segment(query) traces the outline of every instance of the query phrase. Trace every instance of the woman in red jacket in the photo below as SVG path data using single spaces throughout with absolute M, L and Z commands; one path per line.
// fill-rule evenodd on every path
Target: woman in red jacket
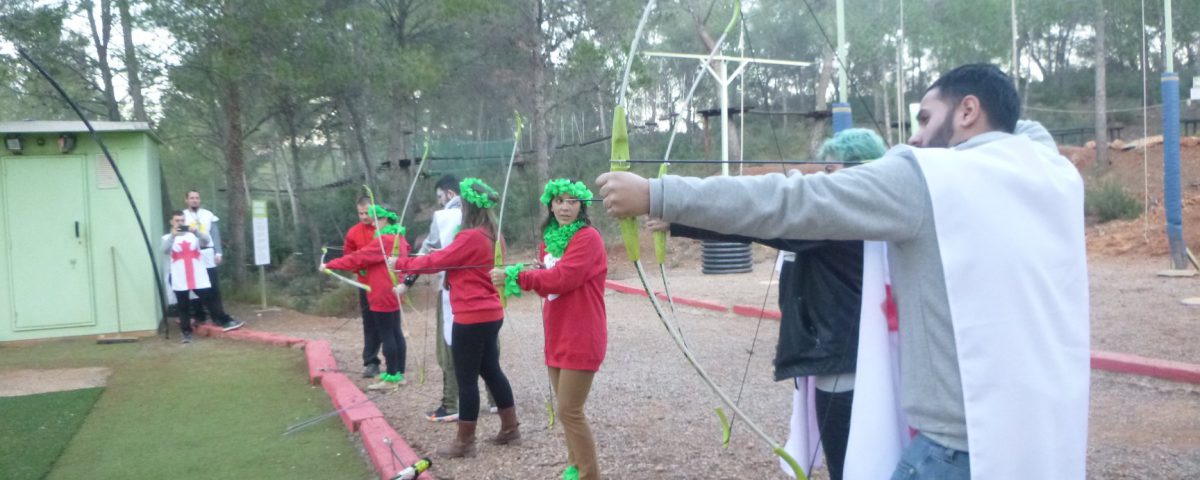
M 403 235 L 403 228 L 399 225 L 388 225 L 396 215 L 378 205 L 371 205 L 369 211 L 375 223 L 376 239 L 353 252 L 319 266 L 319 270 L 334 269 L 358 272 L 365 269 L 367 284 L 371 289 L 368 295 L 368 318 L 381 340 L 387 371 L 379 376 L 380 381 L 368 386 L 368 390 L 392 391 L 405 382 L 406 344 L 400 330 L 400 308 L 399 297 L 393 293 L 392 281 L 387 268 L 386 259 L 395 241 L 399 243 L 401 255 L 407 255 L 410 247 Z
M 438 455 L 454 458 L 475 455 L 475 433 L 480 401 L 478 378 L 482 378 L 495 399 L 501 421 L 501 429 L 491 443 L 504 445 L 520 443 L 519 425 L 511 386 L 500 365 L 499 358 L 498 333 L 503 322 L 503 310 L 497 289 L 492 285 L 489 272 L 494 261 L 494 250 L 497 234 L 490 208 L 497 204 L 499 197 L 496 191 L 476 178 L 468 178 L 460 182 L 460 195 L 464 201 L 462 224 L 452 243 L 445 248 L 420 257 L 400 257 L 395 260 L 395 269 L 411 273 L 434 273 L 445 270 L 454 317 L 451 336 L 451 348 L 459 394 L 459 412 L 457 436 L 450 444 L 438 449 Z
M 494 285 L 504 286 L 504 294 L 519 296 L 522 290 L 532 290 L 544 298 L 543 317 L 545 337 L 545 360 L 558 405 L 558 417 L 564 427 L 568 453 L 567 466 L 562 478 L 566 480 L 600 478 L 595 451 L 595 443 L 584 413 L 584 407 L 593 379 L 605 356 L 607 335 L 604 283 L 607 272 L 606 251 L 600 234 L 589 222 L 585 200 L 592 199 L 592 194 L 582 182 L 556 178 L 546 185 L 541 202 L 546 205 L 548 214 L 542 225 L 544 241 L 539 249 L 539 269 L 521 271 L 521 265 L 491 271 Z

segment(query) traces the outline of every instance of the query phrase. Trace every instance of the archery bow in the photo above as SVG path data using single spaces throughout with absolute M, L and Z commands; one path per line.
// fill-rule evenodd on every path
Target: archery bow
M 415 172 L 403 207 L 399 215 L 399 225 L 403 226 L 405 217 L 413 195 L 416 186 L 419 180 L 430 150 L 430 146 L 427 136 L 424 143 L 422 156 Z M 424 385 L 426 376 L 426 363 L 429 327 L 427 325 L 424 329 L 424 339 L 422 342 L 422 352 L 419 367 L 419 374 L 418 385 Z M 400 238 L 399 235 L 394 239 L 391 254 L 392 258 L 399 256 L 399 242 Z M 404 299 L 420 318 L 425 318 L 419 312 L 411 301 L 410 297 L 406 295 Z M 440 319 L 433 319 L 434 323 L 440 321 Z
M 494 253 L 494 263 L 493 268 L 500 269 L 505 267 L 504 262 L 502 240 L 502 228 L 507 195 L 512 168 L 518 153 L 519 143 L 523 129 L 523 120 L 519 112 L 514 111 L 516 126 L 514 133 L 514 143 L 507 169 L 501 195 L 500 209 L 497 220 Z M 553 427 L 556 421 L 556 413 L 552 398 L 547 396 L 542 391 L 545 407 L 549 417 L 548 429 Z M 508 307 L 503 287 L 497 286 L 497 291 L 500 297 L 502 309 Z
M 663 310 L 649 284 L 640 259 L 640 248 L 636 218 L 624 218 L 619 220 L 622 237 L 627 253 L 637 272 L 640 281 L 660 321 L 684 356 L 706 384 L 733 413 L 737 417 L 741 417 L 752 431 L 791 467 L 796 478 L 806 480 L 807 476 L 795 460 L 779 443 L 772 439 L 745 414 L 712 379 L 700 364 L 686 343 L 673 318 L 668 321 L 668 313 Z M 630 166 L 629 140 L 625 112 L 627 87 L 632 64 L 643 28 L 656 1 L 650 0 L 644 10 L 628 53 L 622 81 L 614 111 L 612 131 L 611 171 L 628 171 Z M 729 430 L 727 418 L 719 407 L 716 412 L 721 419 L 726 436 Z M 724 33 L 709 56 L 709 60 L 715 55 L 724 39 Z M 736 5 L 733 23 L 740 15 L 740 1 Z
M 370 286 L 349 278 L 343 276 L 336 273 L 331 269 L 327 268 L 322 268 L 323 272 L 340 281 L 349 285 L 365 290 L 366 292 L 370 292 L 371 290 Z M 324 260 L 329 248 L 327 247 L 322 247 L 321 252 L 322 254 L 319 262 L 320 266 L 325 264 Z
M 378 241 L 386 270 L 388 274 L 393 290 L 398 284 L 398 280 L 393 268 L 387 265 L 388 254 L 388 250 L 384 247 L 382 235 L 378 226 L 378 217 L 374 211 L 374 207 L 377 203 L 372 190 L 369 186 L 364 184 L 363 186 L 372 205 L 368 210 L 372 217 L 376 225 L 376 240 Z M 403 303 L 404 297 L 397 293 L 393 292 L 396 296 L 398 303 Z M 399 237 L 403 233 L 397 233 L 397 237 L 394 242 L 394 248 L 398 248 Z M 403 326 L 401 326 L 401 332 L 403 336 L 408 337 L 403 331 Z M 413 307 L 410 299 L 409 306 Z M 399 226 L 403 229 L 402 225 Z
M 519 142 L 523 129 L 523 120 L 519 112 L 514 111 L 516 126 L 514 133 L 514 143 L 508 164 L 501 196 L 500 210 L 498 216 L 495 235 L 494 258 L 494 268 L 501 268 L 504 263 L 502 243 L 501 239 L 502 235 L 502 228 L 508 187 L 512 169 L 518 152 Z M 497 287 L 501 302 L 502 308 L 506 308 L 507 304 L 502 287 Z

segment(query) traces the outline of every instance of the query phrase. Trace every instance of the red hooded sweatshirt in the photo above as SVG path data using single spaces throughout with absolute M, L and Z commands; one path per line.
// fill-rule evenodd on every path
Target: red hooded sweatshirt
M 545 360 L 547 367 L 596 372 L 605 358 L 607 339 L 606 308 L 604 299 L 607 264 L 606 252 L 601 236 L 595 228 L 589 226 L 581 229 L 570 239 L 561 259 L 547 269 L 521 271 L 517 280 L 522 290 L 531 290 L 544 297 L 543 318 L 545 337 Z M 545 243 L 539 247 L 539 260 L 546 259 Z
M 381 249 L 379 240 L 373 240 L 354 251 L 326 263 L 326 268 L 351 271 L 366 270 L 366 283 L 372 290 L 367 294 L 369 309 L 376 312 L 394 312 L 401 308 L 397 297 L 392 290 L 393 285 L 387 270 L 384 255 Z M 390 254 L 394 240 L 399 242 L 399 255 L 403 258 L 408 255 L 410 247 L 405 238 L 392 235 L 383 235 L 382 240 L 383 247 Z
M 373 242 L 378 243 L 375 239 L 375 228 L 373 224 L 369 224 L 358 222 L 348 230 L 345 237 L 343 255 L 349 255 L 366 246 Z M 356 272 L 359 282 L 366 283 L 368 279 L 360 272 Z
M 451 307 L 454 315 L 454 324 L 477 324 L 503 320 L 503 311 L 497 289 L 491 282 L 490 274 L 494 261 L 494 242 L 480 227 L 460 231 L 452 243 L 445 248 L 420 257 L 399 257 L 395 269 L 409 273 L 433 273 L 445 270 L 450 294 Z

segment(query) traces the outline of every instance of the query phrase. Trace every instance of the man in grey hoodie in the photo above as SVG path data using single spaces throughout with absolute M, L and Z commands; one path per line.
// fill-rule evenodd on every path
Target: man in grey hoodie
M 918 117 L 921 131 L 876 162 L 832 175 L 687 178 L 674 176 L 652 181 L 627 172 L 604 173 L 596 180 L 608 214 L 616 219 L 642 215 L 719 232 L 764 238 L 886 241 L 900 328 L 901 404 L 910 426 L 919 433 L 903 453 L 893 478 L 972 478 L 1005 478 L 1015 468 L 1032 468 L 1021 473 L 1047 478 L 1082 478 L 1085 466 L 1088 363 L 1086 264 L 1083 242 L 1082 182 L 1074 168 L 1058 154 L 1051 137 L 1035 122 L 1018 122 L 1019 102 L 1010 78 L 991 65 L 965 65 L 945 74 L 926 91 Z M 1014 265 L 1012 276 L 971 284 L 951 284 L 947 279 L 972 278 L 973 258 L 946 251 L 957 237 L 971 237 L 975 231 L 1002 232 L 1011 249 L 976 252 L 1000 265 Z M 958 307 L 982 295 L 1013 295 L 1005 311 L 995 315 Z M 992 347 L 970 335 L 981 319 L 987 328 L 1001 328 Z M 1001 371 L 1005 348 L 1031 344 L 1031 349 L 1015 348 L 1011 373 Z M 1004 409 L 1016 396 L 1032 412 L 1028 418 Z M 1044 199 L 1061 209 L 1028 204 L 1025 197 Z M 1015 223 L 997 223 L 1010 210 L 1020 212 Z M 1048 391 L 1044 376 L 1068 379 Z M 1059 444 L 1039 452 L 1043 436 Z M 960 180 L 971 191 L 951 194 Z M 1024 230 L 1051 232 L 1026 238 Z M 955 154 L 965 160 L 936 163 Z M 1050 247 L 1054 252 L 1029 254 Z M 966 338 L 971 347 L 957 348 Z

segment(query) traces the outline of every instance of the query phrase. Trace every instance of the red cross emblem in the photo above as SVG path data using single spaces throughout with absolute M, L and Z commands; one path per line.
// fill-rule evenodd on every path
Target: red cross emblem
M 195 282 L 194 261 L 200 259 L 200 251 L 191 249 L 191 242 L 185 241 L 179 241 L 179 251 L 172 251 L 171 256 L 172 262 L 179 261 L 183 261 L 188 289 L 191 290 L 195 289 Z
M 892 294 L 891 286 L 890 284 L 885 286 L 886 290 L 886 297 L 881 307 L 888 324 L 888 329 L 890 332 L 894 332 L 898 330 L 898 310 Z

